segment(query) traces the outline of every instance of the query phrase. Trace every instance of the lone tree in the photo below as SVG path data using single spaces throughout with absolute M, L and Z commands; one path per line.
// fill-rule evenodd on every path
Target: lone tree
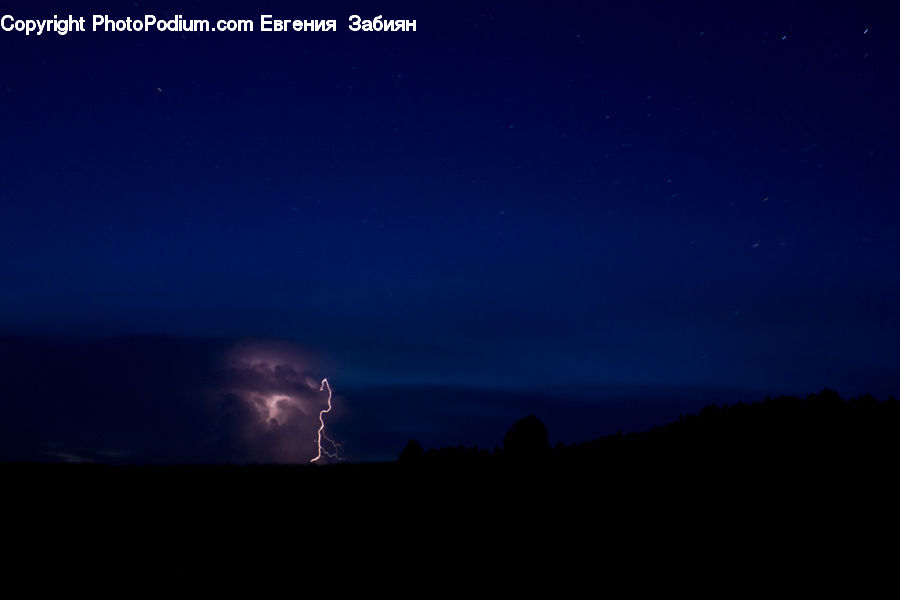
M 418 464 L 422 462 L 424 458 L 424 451 L 422 446 L 415 439 L 410 439 L 405 448 L 401 452 L 398 458 L 399 463 L 410 465 L 413 464 Z
M 550 450 L 549 437 L 547 428 L 535 415 L 531 414 L 515 422 L 511 428 L 506 434 L 503 441 L 503 449 L 507 456 L 516 461 L 535 461 L 548 457 Z

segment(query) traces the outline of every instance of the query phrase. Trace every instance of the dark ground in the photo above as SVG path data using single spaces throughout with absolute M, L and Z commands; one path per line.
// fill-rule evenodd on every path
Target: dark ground
M 835 569 L 833 576 L 865 564 L 874 582 L 896 558 L 898 406 L 895 400 L 855 399 L 847 403 L 828 391 L 804 399 L 782 398 L 745 406 L 713 407 L 647 433 L 605 437 L 592 443 L 552 449 L 536 444 L 513 451 L 508 435 L 504 450 L 491 454 L 439 448 L 394 463 L 342 464 L 327 466 L 139 466 L 3 464 L 7 531 L 37 552 L 52 547 L 124 549 L 138 557 L 165 547 L 167 555 L 250 556 L 255 561 L 300 561 L 305 556 L 332 566 L 358 560 L 402 566 L 469 564 L 473 568 L 501 569 L 497 564 L 540 565 L 540 569 L 576 569 L 580 578 L 602 573 L 614 579 L 653 564 L 654 575 L 645 585 L 665 584 L 661 569 L 699 578 L 704 570 L 749 580 L 739 585 L 753 586 L 788 573 L 794 582 L 810 569 Z

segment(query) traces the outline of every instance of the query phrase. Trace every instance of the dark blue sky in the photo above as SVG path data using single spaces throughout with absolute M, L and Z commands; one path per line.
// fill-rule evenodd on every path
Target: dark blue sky
M 0 33 L 0 331 L 67 340 L 150 334 L 223 339 L 266 338 L 287 341 L 317 357 L 332 380 L 353 388 L 407 384 L 516 389 L 553 386 L 659 386 L 806 393 L 829 385 L 846 394 L 896 394 L 900 383 L 900 236 L 900 150 L 900 26 L 888 3 L 676 2 L 451 3 L 161 2 L 0 2 L 0 13 L 31 19 L 61 14 L 255 19 L 262 15 L 337 19 L 337 33 L 89 33 L 39 37 Z M 353 33 L 346 30 L 348 15 L 417 19 L 416 33 Z

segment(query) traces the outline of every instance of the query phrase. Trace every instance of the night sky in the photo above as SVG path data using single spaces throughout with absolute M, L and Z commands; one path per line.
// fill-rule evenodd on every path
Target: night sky
M 0 458 L 145 462 L 308 461 L 325 376 L 337 393 L 329 430 L 349 460 L 393 458 L 411 436 L 429 445 L 499 443 L 512 421 L 533 411 L 548 425 L 553 443 L 581 441 L 618 430 L 642 429 L 707 404 L 834 388 L 846 397 L 869 392 L 883 398 L 900 393 L 900 149 L 900 22 L 888 2 L 587 2 L 527 3 L 455 2 L 0 2 L 0 14 L 26 19 L 99 14 L 220 19 L 260 17 L 336 19 L 337 32 L 143 33 L 0 34 Z M 350 32 L 351 15 L 417 20 L 416 32 Z

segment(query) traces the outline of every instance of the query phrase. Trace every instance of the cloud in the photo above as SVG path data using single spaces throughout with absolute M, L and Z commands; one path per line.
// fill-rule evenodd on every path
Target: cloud
M 223 429 L 238 441 L 250 460 L 273 460 L 277 462 L 307 462 L 317 454 L 316 432 L 319 425 L 318 414 L 326 406 L 327 398 L 320 389 L 322 383 L 311 375 L 308 359 L 283 344 L 257 342 L 251 345 L 242 345 L 230 353 L 222 392 L 227 413 Z
M 328 399 L 319 390 L 319 374 L 315 372 L 313 359 L 287 344 L 271 342 L 238 343 L 233 341 L 140 336 L 93 341 L 46 341 L 0 336 L 0 460 L 79 460 L 116 463 L 221 462 L 306 462 L 316 454 L 315 439 L 319 411 Z

